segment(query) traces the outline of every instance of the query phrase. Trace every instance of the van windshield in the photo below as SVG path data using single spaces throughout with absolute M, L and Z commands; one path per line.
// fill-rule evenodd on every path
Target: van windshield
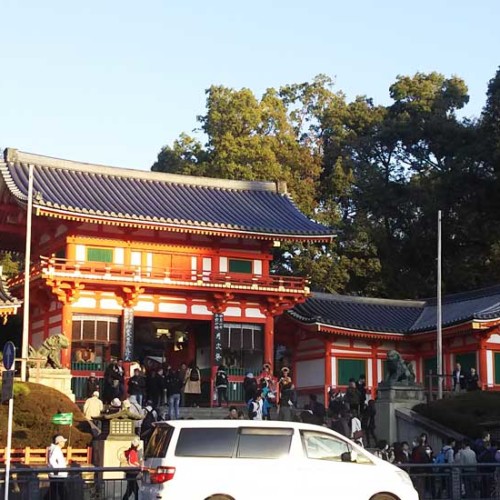
M 145 451 L 145 459 L 152 458 L 161 458 L 165 457 L 168 446 L 173 433 L 173 427 L 166 425 L 162 425 L 156 427 L 150 439 Z

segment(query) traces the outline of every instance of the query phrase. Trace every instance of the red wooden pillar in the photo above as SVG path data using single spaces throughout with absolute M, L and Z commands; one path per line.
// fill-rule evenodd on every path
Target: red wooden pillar
M 325 340 L 324 355 L 324 361 L 325 359 L 324 368 L 325 372 L 324 376 L 325 380 L 324 395 L 324 404 L 328 409 L 329 401 L 328 391 L 332 383 L 332 370 L 331 347 L 331 343 L 329 340 Z
M 61 354 L 61 363 L 64 369 L 65 368 L 71 369 L 71 357 L 72 335 L 72 321 L 71 304 L 65 302 L 62 306 L 61 317 L 62 315 L 62 332 L 64 336 L 68 339 L 69 345 L 67 349 L 62 349 Z
M 263 351 L 264 360 L 263 358 L 264 363 L 270 363 L 272 372 L 274 368 L 274 319 L 271 314 L 267 313 L 266 318 L 264 329 L 264 353 Z
M 487 338 L 482 336 L 479 340 L 479 367 L 478 371 L 480 380 L 480 385 L 482 390 L 487 389 L 487 350 L 486 348 Z
M 380 344 L 379 342 L 374 342 L 371 346 L 372 371 L 371 376 L 372 380 L 371 391 L 371 398 L 374 399 L 376 398 L 376 392 L 378 381 L 379 376 L 378 371 L 378 348 Z

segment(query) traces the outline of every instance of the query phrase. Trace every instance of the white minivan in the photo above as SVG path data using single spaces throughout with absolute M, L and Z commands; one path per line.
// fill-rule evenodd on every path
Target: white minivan
M 160 500 L 254 500 L 258 498 L 310 499 L 315 498 L 347 500 L 419 500 L 408 473 L 374 456 L 344 437 L 324 427 L 294 422 L 227 420 L 177 420 L 157 424 L 145 452 L 145 468 L 141 489 L 141 499 Z

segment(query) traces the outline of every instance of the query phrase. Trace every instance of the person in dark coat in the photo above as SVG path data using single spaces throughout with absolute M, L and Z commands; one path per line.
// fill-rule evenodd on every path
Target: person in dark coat
M 100 385 L 95 373 L 91 373 L 86 382 L 86 397 L 88 398 L 92 397 L 93 393 L 96 392 L 100 392 Z
M 257 380 L 252 372 L 247 372 L 243 381 L 243 386 L 245 397 L 245 403 L 248 403 L 249 401 L 254 399 L 258 389 L 258 384 Z
M 469 391 L 475 391 L 480 389 L 479 381 L 479 377 L 475 368 L 471 368 L 469 373 L 466 378 L 466 390 Z
M 133 395 L 140 406 L 142 406 L 146 388 L 146 380 L 142 375 L 140 369 L 136 368 L 134 371 L 134 375 L 129 379 L 128 384 L 128 393 L 131 397 Z
M 104 389 L 103 398 L 104 402 L 109 404 L 115 397 L 123 401 L 124 391 L 124 379 L 123 360 L 113 360 L 106 369 L 104 377 Z

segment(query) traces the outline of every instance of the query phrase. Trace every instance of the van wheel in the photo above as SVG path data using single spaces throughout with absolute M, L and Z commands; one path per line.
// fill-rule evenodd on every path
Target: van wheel
M 371 497 L 370 500 L 399 500 L 398 498 L 391 494 L 387 493 L 378 493 Z
M 215 494 L 206 498 L 205 500 L 235 500 L 233 497 L 225 494 Z

